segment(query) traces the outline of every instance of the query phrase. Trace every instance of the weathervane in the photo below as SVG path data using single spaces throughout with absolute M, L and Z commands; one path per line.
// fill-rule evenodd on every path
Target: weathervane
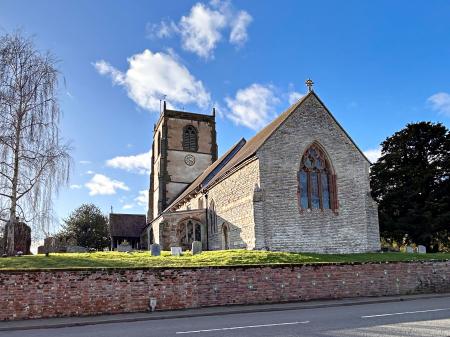
M 305 83 L 308 88 L 309 93 L 310 92 L 314 90 L 312 88 L 314 84 L 314 83 L 310 78 L 306 80 Z

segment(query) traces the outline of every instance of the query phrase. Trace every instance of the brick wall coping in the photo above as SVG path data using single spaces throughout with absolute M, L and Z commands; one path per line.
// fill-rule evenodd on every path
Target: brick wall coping
M 130 270 L 137 271 L 141 270 L 146 271 L 152 270 L 156 271 L 175 270 L 190 270 L 213 269 L 240 269 L 263 268 L 293 268 L 297 267 L 322 266 L 371 265 L 411 263 L 427 263 L 450 262 L 450 259 L 427 259 L 425 260 L 390 261 L 372 261 L 362 262 L 358 261 L 354 262 L 315 262 L 293 263 L 254 264 L 217 266 L 194 266 L 150 267 L 80 267 L 48 268 L 13 269 L 0 269 L 0 274 L 9 273 L 20 273 L 43 272 L 54 272 L 77 271 L 84 271 L 88 272 L 103 271 L 117 272 Z

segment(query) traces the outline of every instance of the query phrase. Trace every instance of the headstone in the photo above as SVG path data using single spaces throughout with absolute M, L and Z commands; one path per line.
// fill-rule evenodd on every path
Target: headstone
M 44 244 L 45 250 L 46 252 L 55 253 L 62 253 L 67 252 L 67 247 L 70 246 L 76 246 L 77 244 L 76 240 L 73 238 L 68 238 L 64 236 L 56 236 L 54 237 L 48 237 L 44 239 Z
M 423 254 L 427 253 L 426 252 L 426 247 L 422 245 L 419 245 L 418 248 L 418 253 Z
M 129 244 L 119 244 L 117 247 L 117 251 L 120 252 L 127 252 L 132 250 L 132 246 Z
M 42 244 L 41 246 L 38 246 L 37 251 L 38 254 L 45 254 L 45 248 Z
M 69 245 L 66 250 L 68 254 L 69 253 L 84 253 L 88 251 L 89 250 L 85 247 L 80 246 L 76 245 Z
M 192 244 L 192 251 L 191 249 L 192 255 L 194 255 L 202 253 L 202 245 L 201 241 L 194 241 Z
M 19 251 L 26 255 L 31 254 L 30 250 L 31 244 L 31 228 L 23 222 L 9 222 L 5 224 L 4 247 L 4 251 L 7 255 L 14 256 Z
M 171 247 L 171 252 L 172 256 L 178 256 L 182 255 L 182 247 Z
M 414 251 L 413 247 L 409 246 L 406 246 L 406 253 L 414 253 Z
M 151 252 L 151 255 L 154 256 L 160 256 L 161 254 L 161 246 L 159 244 L 153 243 L 155 244 L 151 244 L 150 248 Z

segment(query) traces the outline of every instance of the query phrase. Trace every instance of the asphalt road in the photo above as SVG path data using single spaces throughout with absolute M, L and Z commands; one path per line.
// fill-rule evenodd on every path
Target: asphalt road
M 431 336 L 450 337 L 450 297 L 444 297 L 406 301 L 309 309 L 211 316 L 145 321 L 129 323 L 117 323 L 53 329 L 46 329 L 0 332 L 0 336 L 17 337 L 49 337 L 53 336 L 64 337 L 122 337 L 129 336 L 162 337 L 171 336 L 186 337 L 253 336 L 262 337 L 327 336 L 338 337 L 343 336 L 360 337 L 405 336 L 418 337 Z

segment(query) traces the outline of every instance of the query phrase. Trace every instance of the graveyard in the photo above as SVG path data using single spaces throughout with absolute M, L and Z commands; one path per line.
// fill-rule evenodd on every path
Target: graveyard
M 194 255 L 189 251 L 183 251 L 180 256 L 173 256 L 170 251 L 162 251 L 160 256 L 152 256 L 149 251 L 75 253 L 52 253 L 48 256 L 41 254 L 16 257 L 8 257 L 0 258 L 0 270 L 28 270 L 51 269 L 121 268 L 125 269 L 142 268 L 181 268 L 217 266 L 238 266 L 255 265 L 264 266 L 284 264 L 288 265 L 350 263 L 374 263 L 410 261 L 450 260 L 450 253 L 429 253 L 425 254 L 401 252 L 368 253 L 358 254 L 321 254 L 239 250 L 225 250 L 221 251 L 205 251 Z

